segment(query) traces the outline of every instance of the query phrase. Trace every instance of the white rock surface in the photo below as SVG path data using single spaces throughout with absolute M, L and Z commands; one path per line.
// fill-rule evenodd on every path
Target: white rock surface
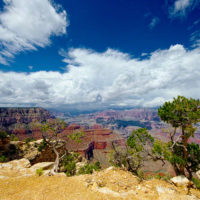
M 29 160 L 24 158 L 19 160 L 14 160 L 7 163 L 4 163 L 0 164 L 0 168 L 18 168 L 16 169 L 25 168 L 29 168 L 31 165 Z
M 187 187 L 190 182 L 185 176 L 181 175 L 182 176 L 177 176 L 170 179 L 172 182 L 173 183 L 177 186 L 182 186 Z
M 51 169 L 53 167 L 54 163 L 55 162 L 40 162 L 42 163 L 37 163 L 34 165 L 30 167 L 30 169 L 35 170 L 42 168 L 44 170 Z

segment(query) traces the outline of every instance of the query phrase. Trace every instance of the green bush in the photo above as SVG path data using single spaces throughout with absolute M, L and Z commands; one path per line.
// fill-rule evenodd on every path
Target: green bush
M 78 153 L 68 153 L 63 159 L 62 165 L 64 166 L 64 170 L 67 176 L 72 176 L 76 174 L 76 162 L 80 161 L 79 157 L 80 159 L 80 157 Z
M 44 171 L 43 172 L 43 168 L 40 168 L 36 170 L 36 175 L 40 176 L 43 175 Z
M 4 131 L 0 131 L 0 138 L 1 140 L 8 137 L 8 134 Z
M 193 177 L 192 180 L 192 181 L 197 188 L 198 189 L 200 189 L 200 180 L 198 179 Z
M 3 155 L 1 156 L 0 157 L 0 162 L 5 162 L 7 158 L 5 158 L 7 157 Z
M 76 174 L 76 164 L 73 160 L 72 162 L 68 162 L 65 166 L 64 168 L 65 170 L 66 175 L 68 176 L 72 176 Z
M 12 134 L 10 136 L 10 141 L 19 141 L 19 139 L 16 135 Z
M 28 144 L 33 141 L 36 141 L 34 140 L 36 139 L 32 138 L 27 137 L 25 140 L 25 143 Z
M 43 140 L 39 145 L 38 148 L 39 153 L 40 152 L 47 147 L 47 143 Z
M 97 171 L 101 169 L 100 163 L 98 162 L 97 162 L 93 164 L 87 164 L 84 166 L 80 168 L 78 173 L 81 174 L 91 174 L 94 172 L 92 171 Z

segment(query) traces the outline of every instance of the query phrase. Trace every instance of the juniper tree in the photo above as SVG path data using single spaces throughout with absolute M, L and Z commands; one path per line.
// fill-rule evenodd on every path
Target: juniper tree
M 114 166 L 120 167 L 124 167 L 129 171 L 139 176 L 141 175 L 141 169 L 143 166 L 144 162 L 149 154 L 148 147 L 153 145 L 154 140 L 155 139 L 151 136 L 146 128 L 140 128 L 138 129 L 133 131 L 132 133 L 127 140 L 127 142 L 124 149 L 120 149 L 113 143 L 112 142 L 114 152 L 112 153 L 110 161 Z
M 168 160 L 173 166 L 177 174 L 185 175 L 189 174 L 189 178 L 192 178 L 192 172 L 193 172 L 199 169 L 200 159 L 200 149 L 198 144 L 189 144 L 189 139 L 194 136 L 196 129 L 195 125 L 200 121 L 200 100 L 191 98 L 189 99 L 179 95 L 176 99 L 175 97 L 172 102 L 165 102 L 163 106 L 158 109 L 158 114 L 163 121 L 169 124 L 173 127 L 173 131 L 169 133 L 170 141 L 168 144 L 160 145 L 159 142 L 155 143 L 153 151 L 154 153 L 162 155 L 164 159 Z

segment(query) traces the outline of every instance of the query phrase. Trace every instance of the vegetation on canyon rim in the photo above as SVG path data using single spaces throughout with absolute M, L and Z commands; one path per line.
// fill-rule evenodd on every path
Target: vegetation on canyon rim
M 158 109 L 158 114 L 162 121 L 166 122 L 172 127 L 172 131 L 168 131 L 169 141 L 165 142 L 159 140 L 152 137 L 146 128 L 141 128 L 134 130 L 128 139 L 124 148 L 120 149 L 116 144 L 112 143 L 113 149 L 110 161 L 112 165 L 119 167 L 124 168 L 142 178 L 143 174 L 141 169 L 145 160 L 150 158 L 155 161 L 160 160 L 165 164 L 166 160 L 171 163 L 177 175 L 184 175 L 194 182 L 198 186 L 200 183 L 192 174 L 200 169 L 200 148 L 198 144 L 193 143 L 189 143 L 189 139 L 194 136 L 196 129 L 195 124 L 200 122 L 200 101 L 191 98 L 189 99 L 182 96 L 179 96 L 173 99 L 173 101 L 164 103 L 165 104 Z M 76 174 L 76 160 L 80 158 L 75 154 L 70 154 L 66 149 L 66 141 L 62 139 L 69 139 L 77 142 L 81 142 L 81 138 L 84 136 L 84 132 L 81 130 L 70 135 L 66 138 L 60 139 L 59 135 L 65 129 L 65 124 L 62 120 L 55 119 L 42 124 L 40 123 L 36 124 L 35 126 L 39 127 L 42 133 L 43 141 L 38 147 L 38 151 L 43 151 L 46 147 L 50 147 L 54 153 L 56 158 L 51 173 L 54 174 L 59 171 L 59 167 L 62 165 L 67 176 L 72 176 Z M 100 168 L 99 162 L 94 164 L 89 164 L 79 169 L 79 174 L 86 173 L 91 173 L 95 170 L 99 170 Z M 0 132 L 0 138 L 2 142 L 7 136 L 7 132 Z M 33 140 L 29 138 L 25 140 L 27 146 Z M 6 161 L 4 157 L 1 157 L 0 162 Z
M 182 96 L 179 96 L 171 102 L 167 102 L 162 106 L 158 109 L 158 114 L 163 121 L 171 125 L 173 129 L 165 134 L 169 134 L 170 142 L 163 142 L 159 140 L 152 137 L 145 128 L 141 128 L 133 131 L 131 135 L 127 140 L 126 149 L 119 149 L 113 144 L 114 153 L 112 155 L 111 159 L 111 163 L 116 166 L 123 167 L 137 175 L 141 176 L 141 168 L 146 157 L 147 156 L 154 160 L 154 161 L 161 160 L 164 166 L 166 161 L 169 161 L 172 165 L 177 175 L 184 175 L 190 179 L 195 180 L 192 174 L 200 169 L 200 148 L 198 144 L 193 143 L 189 143 L 190 137 L 194 137 L 195 131 L 196 129 L 195 124 L 200 122 L 200 101 L 192 98 L 188 99 Z M 178 132 L 178 129 L 181 130 L 181 133 Z

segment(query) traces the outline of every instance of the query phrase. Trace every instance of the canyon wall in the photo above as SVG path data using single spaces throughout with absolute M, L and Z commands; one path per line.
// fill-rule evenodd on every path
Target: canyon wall
M 46 109 L 42 108 L 0 108 L 0 130 L 4 130 L 10 134 L 13 134 L 21 136 L 20 137 L 24 135 L 32 133 L 30 125 L 33 122 L 43 122 L 50 118 L 50 114 L 49 113 Z

